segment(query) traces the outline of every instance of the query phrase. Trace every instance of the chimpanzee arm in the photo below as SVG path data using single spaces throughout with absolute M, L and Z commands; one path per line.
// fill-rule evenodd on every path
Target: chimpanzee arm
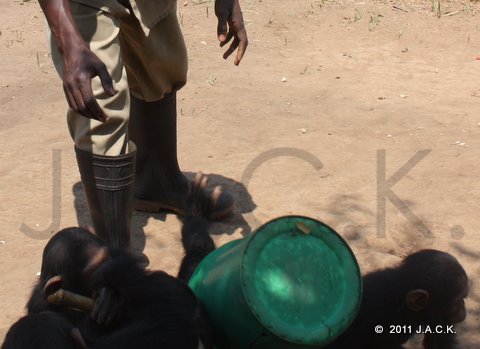
M 129 287 L 145 276 L 144 271 L 137 264 L 135 259 L 127 253 L 122 251 L 113 251 L 111 259 L 99 267 L 93 274 L 93 287 L 95 304 L 90 317 L 99 324 L 109 325 L 123 317 L 129 315 L 125 313 L 125 307 L 129 300 Z
M 202 259 L 216 248 L 213 240 L 209 234 L 209 225 L 207 220 L 202 217 L 193 217 L 186 217 L 184 220 L 184 224 L 182 228 L 182 243 L 186 254 L 182 260 L 178 275 L 178 278 L 186 282 L 188 282 L 191 276 Z
M 213 240 L 209 234 L 209 218 L 212 214 L 212 211 L 220 197 L 221 192 L 217 187 L 213 192 L 209 193 L 206 188 L 208 177 L 198 172 L 194 181 L 190 183 L 188 199 L 188 203 L 191 208 L 191 212 L 183 219 L 182 234 L 182 244 L 185 252 L 185 256 L 182 260 L 177 278 L 187 283 L 200 262 L 211 252 L 216 248 Z

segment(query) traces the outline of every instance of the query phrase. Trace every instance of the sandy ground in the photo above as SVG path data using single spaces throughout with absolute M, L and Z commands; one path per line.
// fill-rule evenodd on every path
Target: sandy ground
M 216 22 L 210 1 L 179 3 L 179 12 L 190 56 L 189 84 L 179 93 L 179 157 L 184 170 L 191 173 L 201 170 L 211 175 L 211 182 L 222 184 L 236 195 L 239 204 L 233 218 L 212 227 L 218 245 L 247 233 L 263 222 L 283 214 L 297 213 L 321 219 L 348 239 L 364 272 L 398 262 L 403 255 L 428 246 L 453 253 L 464 265 L 473 283 L 467 303 L 469 317 L 458 329 L 464 348 L 478 348 L 480 308 L 480 259 L 478 207 L 480 202 L 480 114 L 480 60 L 480 30 L 476 3 L 443 2 L 441 19 L 436 17 L 429 1 L 354 2 L 247 0 L 242 2 L 250 41 L 248 52 L 240 68 L 222 60 L 215 33 Z M 42 249 L 50 235 L 59 228 L 89 222 L 65 117 L 66 104 L 60 84 L 51 64 L 46 42 L 45 23 L 37 2 L 1 0 L 0 27 L 0 181 L 0 340 L 10 325 L 24 313 L 24 306 L 40 267 Z M 180 223 L 174 215 L 134 214 L 135 248 L 150 257 L 150 267 L 176 273 L 181 253 L 179 238 Z M 382 176 L 389 178 L 410 160 L 391 190 L 400 200 L 388 196 L 383 207 Z

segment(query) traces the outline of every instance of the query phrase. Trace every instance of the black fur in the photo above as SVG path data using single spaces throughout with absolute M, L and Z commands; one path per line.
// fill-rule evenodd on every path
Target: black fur
M 206 255 L 216 248 L 209 234 L 209 215 L 216 202 L 206 192 L 206 176 L 197 177 L 190 188 L 189 199 L 191 214 L 183 219 L 182 238 L 185 254 L 180 267 L 179 278 L 175 278 L 161 271 L 149 272 L 138 266 L 135 259 L 126 252 L 112 249 L 98 237 L 81 228 L 66 228 L 56 234 L 47 244 L 44 250 L 40 277 L 27 304 L 28 315 L 20 320 L 11 328 L 3 349 L 24 349 L 41 348 L 47 343 L 49 349 L 69 349 L 72 339 L 69 333 L 73 328 L 79 329 L 88 347 L 94 349 L 124 348 L 147 349 L 198 349 L 200 339 L 206 349 L 212 347 L 212 332 L 208 316 L 186 283 L 197 266 Z M 95 310 L 88 314 L 49 304 L 44 289 L 49 279 L 60 275 L 63 289 L 95 299 Z M 50 319 L 49 325 L 41 322 Z M 112 321 L 105 321 L 109 317 Z
M 195 181 L 190 185 L 189 192 L 188 202 L 192 212 L 187 216 L 183 218 L 182 235 L 182 242 L 185 253 L 177 277 L 187 283 L 198 265 L 203 259 L 206 256 L 215 249 L 215 244 L 209 233 L 210 223 L 208 219 L 215 205 L 215 203 L 210 194 L 206 189 L 207 177 L 197 175 Z
M 71 333 L 73 328 L 72 324 L 68 321 L 60 314 L 53 312 L 49 312 L 45 311 L 23 317 L 14 324 L 7 333 L 2 349 L 50 349 L 54 348 L 71 349 L 76 349 Z
M 454 320 L 447 310 L 455 308 L 455 299 L 459 297 L 464 298 L 468 290 L 468 279 L 464 270 L 455 258 L 444 252 L 433 250 L 423 250 L 407 256 L 398 267 L 375 271 L 363 277 L 363 294 L 359 313 L 351 326 L 344 334 L 328 347 L 328 349 L 399 349 L 412 337 L 417 329 L 430 327 L 452 325 L 461 320 Z M 425 349 L 451 349 L 456 348 L 457 342 L 454 334 L 426 334 L 423 343 Z M 429 292 L 429 300 L 428 305 L 423 311 L 415 312 L 408 309 L 405 300 L 408 292 L 420 289 Z M 404 326 L 399 333 L 390 333 L 391 326 L 397 325 Z M 382 334 L 375 333 L 375 328 L 378 324 L 382 326 L 384 330 Z
M 147 272 L 137 266 L 132 258 L 124 254 L 104 264 L 96 273 L 95 289 L 106 287 L 118 292 L 117 297 L 124 303 L 122 322 L 114 327 L 114 331 L 108 335 L 94 341 L 92 348 L 114 349 L 133 348 L 197 349 L 200 338 L 207 346 L 210 342 L 210 326 L 196 297 L 185 283 L 161 271 Z
M 203 259 L 207 255 L 215 249 L 215 244 L 209 234 L 209 222 L 204 218 L 200 216 L 193 216 L 184 218 L 184 224 L 182 228 L 182 243 L 185 251 L 185 255 L 182 261 L 178 274 L 178 278 L 188 283 L 188 281 L 198 265 Z
M 53 277 L 58 275 L 62 277 L 63 288 L 87 296 L 91 295 L 91 290 L 87 288 L 88 283 L 83 276 L 83 270 L 87 265 L 92 254 L 95 250 L 102 249 L 108 249 L 107 245 L 100 239 L 82 228 L 72 227 L 61 230 L 51 238 L 45 247 L 43 252 L 41 270 L 39 280 L 35 286 L 27 305 L 28 314 L 38 313 L 45 310 L 62 311 L 62 309 L 47 302 L 44 292 L 44 288 L 48 280 Z M 66 311 L 73 317 L 75 317 L 72 312 Z

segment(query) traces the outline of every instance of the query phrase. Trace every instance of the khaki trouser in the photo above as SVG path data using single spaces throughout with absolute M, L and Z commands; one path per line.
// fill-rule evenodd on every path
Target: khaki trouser
M 186 83 L 187 65 L 187 58 L 185 45 L 176 14 L 176 1 L 168 1 L 169 5 L 167 9 L 164 2 L 157 17 L 159 21 L 147 30 L 135 15 L 119 4 L 114 9 L 85 4 L 85 0 L 71 0 L 70 5 L 74 19 L 80 32 L 92 51 L 104 62 L 113 80 L 117 94 L 111 98 L 105 93 L 98 77 L 92 78 L 92 89 L 97 101 L 108 117 L 108 121 L 104 123 L 84 117 L 70 109 L 67 115 L 69 130 L 77 148 L 96 154 L 114 156 L 126 153 L 128 141 L 128 121 L 130 113 L 130 102 L 129 93 L 140 99 L 147 101 L 159 101 L 163 96 L 181 88 Z M 62 76 L 63 61 L 54 42 L 51 37 L 52 58 L 58 73 Z

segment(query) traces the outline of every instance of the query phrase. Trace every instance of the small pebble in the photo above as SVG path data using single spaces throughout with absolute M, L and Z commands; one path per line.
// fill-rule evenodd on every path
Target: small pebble
M 282 82 L 287 82 L 287 78 L 285 77 L 283 77 L 282 80 Z
M 5 243 L 5 241 L 0 241 L 0 245 L 4 245 Z
M 362 239 L 361 238 L 361 236 L 359 232 L 355 226 L 353 225 L 349 225 L 345 227 L 344 232 L 344 237 L 348 240 L 353 241 Z

